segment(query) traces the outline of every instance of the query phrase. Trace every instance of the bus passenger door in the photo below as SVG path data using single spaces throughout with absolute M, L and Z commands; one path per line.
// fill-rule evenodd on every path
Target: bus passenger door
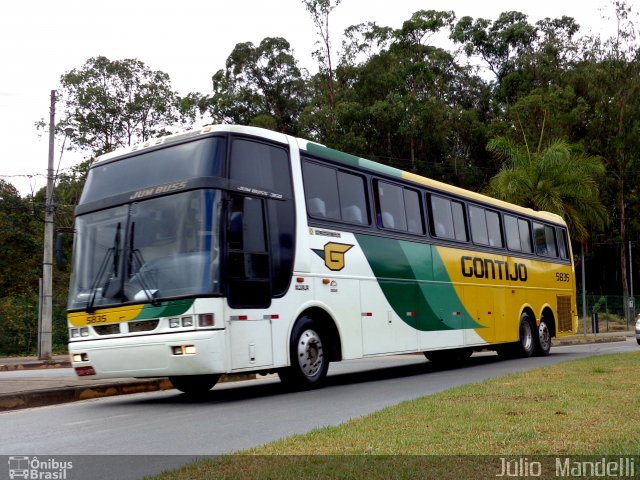
M 271 272 L 268 237 L 266 226 L 266 207 L 264 199 L 232 194 L 227 212 L 226 239 L 227 249 L 227 300 L 229 308 L 227 312 L 229 341 L 231 346 L 231 368 L 235 370 L 269 365 L 273 364 L 272 347 L 271 319 L 265 312 L 271 304 Z

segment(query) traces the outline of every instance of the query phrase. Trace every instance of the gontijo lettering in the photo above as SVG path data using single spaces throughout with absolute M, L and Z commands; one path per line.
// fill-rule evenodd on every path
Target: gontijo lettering
M 461 267 L 463 276 L 496 280 L 506 280 L 526 282 L 528 277 L 526 265 L 522 263 L 513 263 L 511 268 L 507 261 L 495 259 L 477 257 L 461 256 Z

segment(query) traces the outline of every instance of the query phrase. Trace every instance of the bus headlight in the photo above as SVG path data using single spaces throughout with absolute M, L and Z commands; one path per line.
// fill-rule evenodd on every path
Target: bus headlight
M 197 352 L 196 346 L 192 345 L 183 345 L 181 346 L 174 346 L 172 347 L 172 351 L 173 355 L 195 355 Z

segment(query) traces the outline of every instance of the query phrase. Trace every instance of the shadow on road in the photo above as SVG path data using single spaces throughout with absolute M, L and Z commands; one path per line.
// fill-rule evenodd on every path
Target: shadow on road
M 507 359 L 492 353 L 482 353 L 473 356 L 465 361 L 448 364 L 433 363 L 416 354 L 416 363 L 388 366 L 380 368 L 364 368 L 360 370 L 343 372 L 339 371 L 330 373 L 320 388 L 325 389 L 374 382 L 379 382 L 410 377 L 425 376 L 425 381 L 429 380 L 429 375 L 449 371 L 459 371 L 481 367 L 486 365 L 511 362 L 526 362 L 530 359 Z M 298 394 L 309 394 L 313 390 L 294 390 L 281 383 L 276 376 L 262 379 L 235 383 L 221 384 L 204 394 L 197 396 L 188 395 L 177 391 L 168 391 L 169 395 L 140 398 L 122 397 L 118 403 L 125 405 L 139 405 L 143 406 L 164 405 L 188 406 L 217 404 L 249 400 L 281 395 Z M 569 357 L 573 356 L 570 352 L 554 350 L 552 357 L 565 356 Z

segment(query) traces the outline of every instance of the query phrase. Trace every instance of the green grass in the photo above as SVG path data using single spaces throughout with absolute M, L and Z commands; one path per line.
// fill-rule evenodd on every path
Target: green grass
M 441 467 L 437 478 L 486 478 L 495 477 L 496 456 L 591 455 L 640 455 L 640 390 L 639 385 L 640 355 L 636 353 L 594 357 L 515 374 L 460 387 L 397 405 L 335 427 L 325 427 L 217 459 L 205 460 L 157 477 L 163 480 L 223 478 L 433 478 L 433 468 Z M 473 462 L 461 460 L 455 455 L 476 456 Z M 635 470 L 640 471 L 640 461 Z

